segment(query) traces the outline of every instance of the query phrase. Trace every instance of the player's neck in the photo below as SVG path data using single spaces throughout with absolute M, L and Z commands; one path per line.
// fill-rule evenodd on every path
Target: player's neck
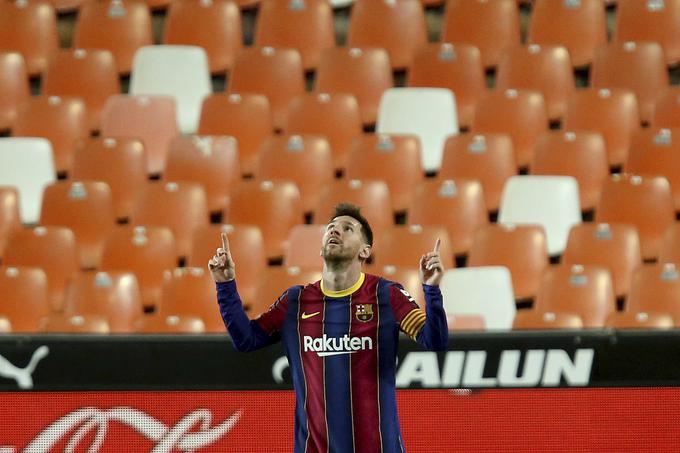
M 337 263 L 325 263 L 322 274 L 323 285 L 325 290 L 334 291 L 342 291 L 349 288 L 359 280 L 362 270 L 360 262 L 354 261 L 353 262 Z

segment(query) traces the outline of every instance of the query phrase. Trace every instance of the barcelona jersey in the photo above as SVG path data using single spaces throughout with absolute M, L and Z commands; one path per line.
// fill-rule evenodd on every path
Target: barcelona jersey
M 427 314 L 419 308 L 414 299 L 398 284 L 376 276 L 362 273 L 359 279 L 352 287 L 342 291 L 329 291 L 319 282 L 289 288 L 267 311 L 254 320 L 247 320 L 233 282 L 218 283 L 218 299 L 222 316 L 237 349 L 245 351 L 256 349 L 281 340 L 290 366 L 296 398 L 295 425 L 295 453 L 319 453 L 323 452 L 388 453 L 404 451 L 397 412 L 395 381 L 397 351 L 399 330 L 429 349 L 445 349 L 449 337 L 439 287 L 423 285 L 426 297 Z

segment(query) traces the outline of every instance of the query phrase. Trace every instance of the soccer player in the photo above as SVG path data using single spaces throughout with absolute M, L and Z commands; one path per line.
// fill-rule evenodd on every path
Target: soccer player
M 289 363 L 296 397 L 294 453 L 395 453 L 404 451 L 396 407 L 395 374 L 399 329 L 429 350 L 444 350 L 448 341 L 448 329 L 441 293 L 438 287 L 443 271 L 439 253 L 440 240 L 420 260 L 420 274 L 426 301 L 426 313 L 420 310 L 414 299 L 397 283 L 362 272 L 362 265 L 371 255 L 373 241 L 371 228 L 357 206 L 344 203 L 338 205 L 322 239 L 321 252 L 324 262 L 321 281 L 288 288 L 270 308 L 256 319 L 249 320 L 242 307 L 235 283 L 235 264 L 230 254 L 228 238 L 222 233 L 222 246 L 208 264 L 216 284 L 220 313 L 238 351 L 251 351 L 281 340 Z

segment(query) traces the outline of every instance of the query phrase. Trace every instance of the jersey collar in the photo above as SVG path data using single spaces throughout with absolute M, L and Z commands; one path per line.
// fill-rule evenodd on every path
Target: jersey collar
M 335 298 L 348 296 L 358 290 L 364 282 L 365 278 L 365 274 L 362 272 L 359 277 L 357 281 L 350 287 L 344 290 L 334 291 L 325 289 L 323 283 L 323 278 L 321 281 L 320 286 L 321 290 L 325 296 L 329 297 L 333 297 Z

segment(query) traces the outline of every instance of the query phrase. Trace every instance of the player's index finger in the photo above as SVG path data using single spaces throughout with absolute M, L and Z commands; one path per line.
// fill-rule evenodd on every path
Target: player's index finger
M 441 244 L 441 239 L 439 238 L 437 238 L 434 248 L 433 252 L 437 253 L 439 252 Z
M 221 237 L 222 247 L 224 251 L 228 253 L 229 251 L 229 245 L 227 235 L 225 232 L 221 233 Z

